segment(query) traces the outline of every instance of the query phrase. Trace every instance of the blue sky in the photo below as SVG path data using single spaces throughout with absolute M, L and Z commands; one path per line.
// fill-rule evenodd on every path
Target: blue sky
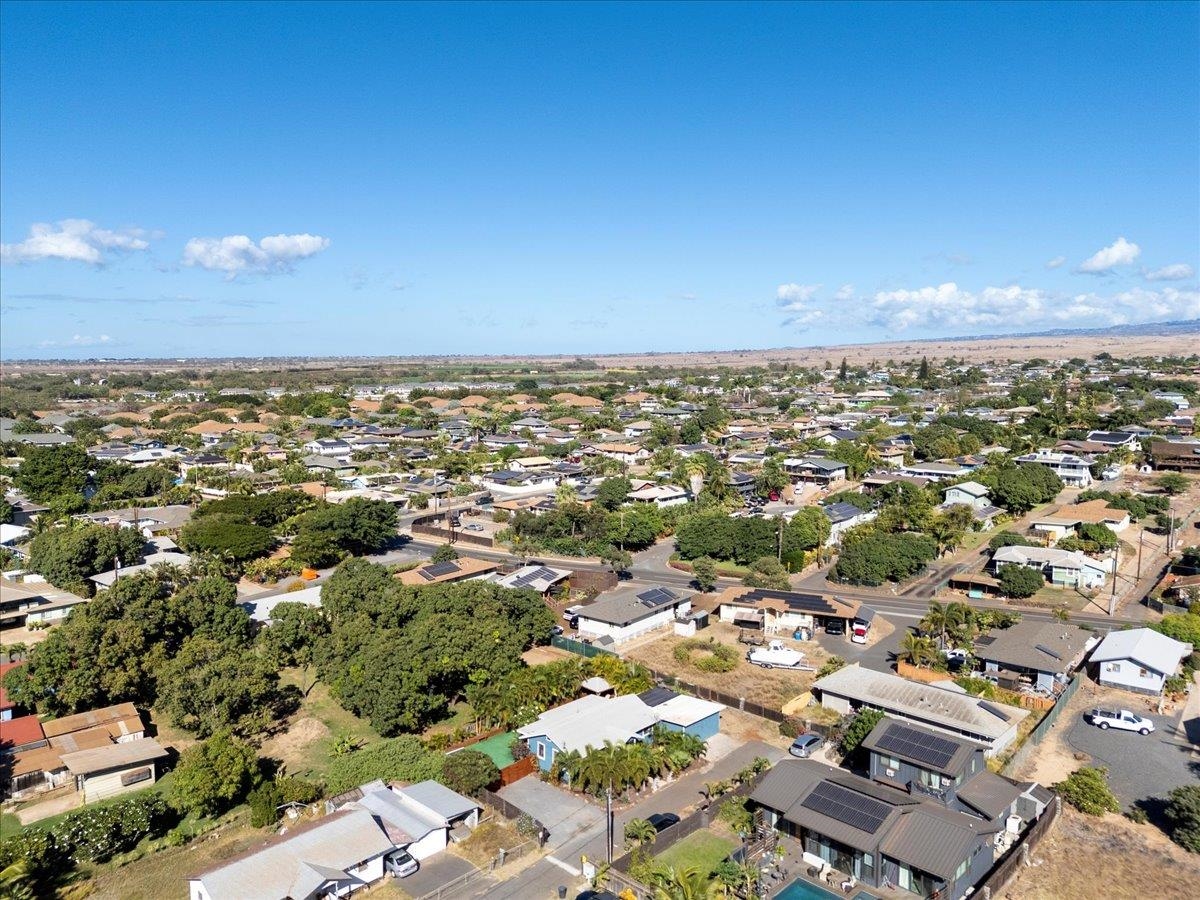
M 770 347 L 1036 330 L 1200 317 L 1200 17 L 1198 4 L 421 5 L 4 3 L 0 20 L 0 352 L 5 357 L 602 352 Z

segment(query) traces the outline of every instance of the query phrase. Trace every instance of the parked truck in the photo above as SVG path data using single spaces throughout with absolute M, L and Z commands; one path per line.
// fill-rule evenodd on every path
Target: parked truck
M 811 670 L 815 667 L 804 663 L 805 653 L 786 647 L 780 640 L 773 640 L 765 647 L 758 647 L 751 650 L 747 653 L 747 660 L 753 664 L 765 668 L 784 668 L 798 670 Z

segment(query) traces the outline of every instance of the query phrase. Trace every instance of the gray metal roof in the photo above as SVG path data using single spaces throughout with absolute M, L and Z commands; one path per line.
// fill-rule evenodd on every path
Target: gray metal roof
M 468 797 L 461 795 L 436 781 L 428 780 L 399 789 L 401 795 L 421 805 L 443 817 L 448 823 L 467 815 L 479 808 L 479 804 Z
M 1004 813 L 1024 791 L 1022 786 L 984 768 L 965 782 L 955 793 L 958 798 L 991 819 L 995 819 Z
M 392 850 L 394 846 L 371 814 L 363 809 L 347 809 L 318 820 L 310 826 L 300 828 L 263 848 L 251 851 L 191 879 L 200 882 L 211 900 L 241 900 L 252 897 L 258 900 L 279 900 L 308 897 L 328 881 L 337 879 L 347 883 L 361 884 L 360 880 L 350 878 L 345 870 Z
M 930 729 L 910 721 L 903 721 L 885 716 L 862 742 L 864 748 L 893 756 L 929 770 L 954 777 L 961 771 L 966 763 L 978 750 L 985 749 L 985 745 Z M 946 742 L 951 755 L 945 760 L 937 753 L 926 752 L 927 748 L 920 742 L 895 738 L 903 737 L 906 729 L 928 737 L 932 743 Z
M 959 865 L 969 858 L 983 835 L 994 833 L 996 829 L 983 822 L 965 814 L 945 809 L 932 803 L 922 803 L 918 807 L 905 811 L 894 824 L 879 847 L 888 856 L 951 882 Z
M 73 775 L 86 775 L 150 762 L 167 756 L 167 751 L 152 738 L 144 738 L 136 740 L 121 742 L 69 753 L 62 754 L 61 761 Z
M 664 610 L 683 603 L 686 598 L 679 597 L 669 602 L 653 606 L 647 606 L 636 594 L 646 592 L 632 589 L 604 597 L 585 607 L 579 613 L 579 618 L 620 626 L 625 626 L 657 614 Z
M 862 668 L 859 664 L 851 664 L 814 683 L 815 689 L 881 709 L 899 717 L 993 741 L 1003 736 L 1028 714 L 1027 710 L 996 704 L 990 705 L 1004 712 L 1004 718 L 989 711 L 978 698 L 953 692 L 936 686 L 910 681 L 895 675 Z

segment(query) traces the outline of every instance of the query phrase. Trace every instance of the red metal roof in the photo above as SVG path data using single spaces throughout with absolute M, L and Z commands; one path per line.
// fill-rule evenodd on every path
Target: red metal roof
M 36 715 L 28 715 L 0 723 L 0 744 L 6 744 L 18 747 L 44 739 L 44 733 L 40 721 Z

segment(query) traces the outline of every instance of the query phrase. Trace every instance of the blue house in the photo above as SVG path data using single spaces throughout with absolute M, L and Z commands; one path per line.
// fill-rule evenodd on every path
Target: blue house
M 649 740 L 656 726 L 689 733 L 706 740 L 719 732 L 721 705 L 677 693 L 664 688 L 656 688 L 639 695 L 608 697 L 590 695 L 547 711 L 531 723 L 518 729 L 517 733 L 524 740 L 543 771 L 550 771 L 558 753 L 575 751 L 585 755 L 590 748 L 603 746 L 606 742 L 625 743 Z

